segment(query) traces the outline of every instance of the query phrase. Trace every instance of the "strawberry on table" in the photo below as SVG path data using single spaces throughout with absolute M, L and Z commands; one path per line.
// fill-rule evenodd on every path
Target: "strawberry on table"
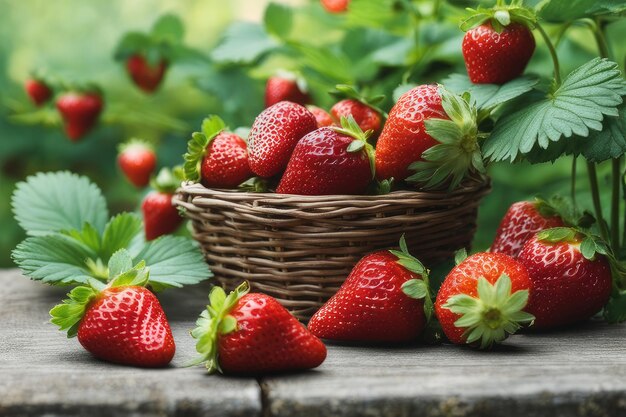
M 492 252 L 503 253 L 516 258 L 526 242 L 538 232 L 550 228 L 564 226 L 564 222 L 553 206 L 543 200 L 537 199 L 533 202 L 527 201 L 516 202 L 509 207 L 499 226 L 493 243 L 490 250 Z
M 307 90 L 306 82 L 295 74 L 285 71 L 280 71 L 274 76 L 269 78 L 266 84 L 265 93 L 265 108 L 269 107 L 282 101 L 288 101 L 303 105 L 308 104 L 311 100 Z
M 82 91 L 78 90 L 65 92 L 56 100 L 56 106 L 63 119 L 65 131 L 67 135 L 72 141 L 76 141 L 91 131 L 97 123 L 103 107 L 103 102 L 101 93 L 96 89 L 90 89 Z
M 477 114 L 475 108 L 469 104 L 461 97 L 451 93 L 440 85 L 419 85 L 401 96 L 390 112 L 386 123 L 376 145 L 376 173 L 379 180 L 394 178 L 397 181 L 406 180 L 426 188 L 433 188 L 448 184 L 450 189 L 456 187 L 467 174 L 485 172 L 482 156 L 478 142 Z M 416 171 L 412 176 L 410 171 Z
M 369 342 L 403 342 L 416 340 L 424 329 L 432 313 L 433 306 L 428 281 L 428 272 L 421 262 L 409 253 L 403 236 L 400 241 L 400 250 L 379 251 L 366 256 L 359 261 L 337 293 L 315 313 L 308 324 L 308 328 L 314 335 L 324 339 Z
M 482 348 L 487 348 L 505 339 L 510 334 L 514 334 L 522 325 L 531 324 L 534 318 L 525 307 L 532 289 L 531 281 L 523 265 L 507 255 L 496 253 L 477 253 L 460 262 L 446 277 L 438 293 L 435 303 L 435 313 L 447 338 L 454 344 L 475 344 Z
M 96 280 L 90 280 L 90 285 L 77 286 L 68 294 L 69 298 L 51 310 L 51 322 L 67 332 L 69 337 L 77 336 L 81 345 L 95 357 L 110 362 L 141 367 L 164 367 L 171 361 L 175 352 L 175 345 L 171 330 L 163 310 L 156 296 L 144 286 L 148 283 L 149 272 L 143 261 L 132 268 L 132 258 L 126 250 L 120 250 L 114 254 L 109 262 L 110 283 L 105 285 Z
M 177 230 L 184 220 L 179 213 L 176 207 L 173 205 L 172 200 L 174 193 L 180 184 L 180 180 L 167 168 L 162 168 L 152 185 L 155 190 L 147 194 L 142 203 L 141 208 L 143 216 L 145 235 L 146 240 L 152 240 L 164 235 L 172 233 Z
M 25 89 L 28 95 L 32 101 L 37 107 L 41 106 L 51 99 L 53 95 L 53 91 L 50 85 L 42 78 L 33 77 L 26 80 L 25 85 Z
M 317 122 L 317 127 L 319 128 L 323 127 L 327 127 L 335 125 L 335 123 L 332 118 L 330 114 L 323 109 L 319 107 L 312 105 L 308 105 L 307 108 L 314 116 Z
M 130 182 L 138 188 L 142 188 L 149 185 L 150 177 L 156 166 L 156 155 L 153 146 L 146 142 L 138 139 L 133 139 L 128 142 L 123 144 L 119 147 L 118 162 L 120 168 Z
M 314 115 L 304 107 L 292 102 L 282 101 L 264 110 L 254 121 L 248 139 L 249 164 L 253 173 L 261 177 L 268 178 L 283 172 L 298 141 L 306 134 L 317 129 L 317 122 Z
M 319 366 L 326 358 L 326 348 L 320 340 L 314 336 L 292 315 L 273 298 L 265 294 L 249 293 L 249 283 L 245 282 L 227 296 L 221 287 L 214 287 L 209 295 L 210 303 L 198 319 L 191 335 L 197 340 L 196 349 L 202 356 L 196 363 L 205 363 L 209 372 L 219 371 L 226 374 L 257 374 L 310 369 Z
M 136 85 L 143 91 L 147 93 L 153 93 L 160 85 L 168 67 L 168 61 L 163 58 L 158 59 L 156 62 L 152 63 L 141 54 L 136 53 L 128 57 L 126 63 L 126 68 L 129 75 Z
M 299 141 L 294 150 L 284 173 L 276 190 L 277 193 L 311 195 L 363 194 L 374 177 L 374 149 L 367 141 L 369 136 L 361 130 L 352 117 L 341 119 L 342 127 L 330 127 L 318 129 L 306 135 Z
M 480 9 L 471 17 L 465 21 L 477 26 L 467 31 L 462 44 L 462 51 L 470 80 L 474 83 L 482 83 L 503 84 L 521 75 L 533 54 L 535 47 L 535 40 L 530 29 L 534 26 L 536 19 L 533 12 L 528 9 L 515 5 L 513 6 L 497 6 L 492 9 Z M 465 29 L 471 25 L 466 24 L 461 26 Z
M 533 288 L 526 311 L 535 315 L 535 328 L 550 328 L 575 323 L 589 318 L 602 309 L 608 303 L 612 290 L 612 280 L 611 267 L 607 256 L 608 250 L 606 245 L 589 236 L 584 235 L 571 228 L 557 227 L 540 232 L 526 242 L 518 257 L 518 261 L 527 269 Z

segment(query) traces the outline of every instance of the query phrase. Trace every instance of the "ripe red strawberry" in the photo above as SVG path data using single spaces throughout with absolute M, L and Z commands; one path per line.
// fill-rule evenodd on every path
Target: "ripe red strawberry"
M 479 344 L 481 348 L 486 348 L 505 339 L 508 334 L 513 334 L 524 324 L 532 322 L 533 316 L 524 311 L 531 289 L 531 282 L 524 266 L 507 255 L 496 253 L 479 253 L 469 257 L 461 262 L 448 274 L 439 290 L 435 303 L 435 312 L 445 334 L 453 344 Z
M 401 342 L 415 340 L 423 331 L 432 312 L 432 302 L 430 296 L 428 282 L 428 272 L 419 260 L 410 255 L 403 237 L 400 242 L 401 251 L 380 251 L 366 256 L 359 261 L 337 293 L 315 313 L 307 326 L 312 334 L 324 339 L 358 341 L 389 342 Z
M 150 177 L 156 166 L 156 155 L 152 146 L 141 140 L 134 139 L 120 146 L 118 156 L 118 163 L 122 171 L 131 183 L 137 187 L 142 188 L 149 185 Z
M 319 0 L 324 9 L 330 13 L 342 13 L 347 11 L 350 1 L 351 0 Z
M 307 108 L 314 116 L 317 122 L 317 128 L 327 127 L 335 125 L 335 123 L 332 118 L 330 114 L 321 108 L 313 105 L 308 105 Z
M 560 227 L 542 231 L 526 242 L 517 260 L 527 268 L 532 284 L 532 290 L 526 311 L 535 315 L 535 328 L 547 328 L 570 324 L 587 319 L 602 309 L 609 299 L 612 289 L 612 280 L 611 269 L 606 256 L 606 250 L 596 244 L 592 238 L 586 238 L 572 229 Z
M 516 258 L 527 240 L 534 236 L 539 231 L 550 228 L 564 226 L 564 222 L 551 206 L 540 200 L 533 202 L 525 201 L 514 203 L 507 211 L 500 224 L 490 251 L 506 254 L 514 258 Z
M 248 139 L 249 163 L 252 172 L 258 176 L 267 178 L 283 172 L 297 143 L 303 136 L 317 128 L 317 123 L 314 115 L 301 105 L 286 101 L 282 101 L 264 110 L 254 121 Z
M 307 104 L 311 101 L 310 97 L 306 91 L 306 85 L 303 81 L 293 74 L 285 72 L 281 72 L 280 74 L 269 78 L 266 84 L 265 95 L 265 108 L 269 107 L 282 101 L 288 101 L 303 105 Z
M 97 92 L 66 92 L 57 99 L 56 106 L 63 119 L 65 130 L 67 135 L 72 141 L 76 141 L 89 132 L 94 127 L 97 122 L 103 107 L 102 96 Z
M 377 137 L 380 133 L 382 118 L 379 112 L 371 107 L 355 99 L 345 99 L 336 103 L 331 109 L 331 115 L 335 123 L 339 124 L 342 117 L 352 116 L 363 131 L 367 133 L 368 129 L 373 131 L 372 136 Z
M 205 363 L 209 372 L 219 371 L 224 373 L 247 374 L 256 374 L 310 369 L 318 366 L 325 360 L 327 352 L 323 343 L 313 335 L 293 316 L 273 298 L 267 295 L 255 293 L 248 294 L 249 287 L 246 281 L 227 296 L 221 287 L 213 287 L 209 297 L 211 303 L 196 322 L 197 327 L 192 331 L 192 336 L 197 339 L 196 349 L 202 356 L 197 363 Z
M 442 86 L 432 85 L 422 85 L 412 89 L 401 96 L 390 112 L 376 146 L 376 166 L 377 178 L 381 180 L 393 178 L 397 181 L 405 180 L 417 183 L 427 189 L 450 183 L 450 188 L 454 188 L 470 172 L 484 173 L 485 169 L 477 138 L 476 109 L 468 104 L 464 99 L 445 90 Z M 417 172 L 408 178 L 411 170 Z
M 143 56 L 139 54 L 134 54 L 127 59 L 126 68 L 128 73 L 136 85 L 142 90 L 147 93 L 152 93 L 158 88 L 164 76 L 168 66 L 168 61 L 161 59 L 157 63 L 153 65 Z
M 70 298 L 51 310 L 52 322 L 68 332 L 68 337 L 78 336 L 78 340 L 84 348 L 97 358 L 115 363 L 144 367 L 162 367 L 167 365 L 175 354 L 175 343 L 164 312 L 156 296 L 143 286 L 148 282 L 148 272 L 143 261 L 130 270 L 122 271 L 104 288 L 98 289 L 87 286 L 76 287 L 68 294 Z M 127 251 L 123 250 L 113 255 L 109 264 L 110 268 L 116 257 L 124 256 L 127 262 L 133 261 Z
M 143 216 L 145 236 L 147 241 L 155 239 L 163 235 L 172 233 L 177 230 L 183 221 L 183 219 L 176 208 L 172 203 L 172 198 L 174 193 L 180 182 L 169 169 L 163 168 L 153 183 L 154 190 L 145 196 L 141 207 Z
M 306 135 L 299 141 L 294 150 L 284 173 L 276 190 L 277 193 L 308 195 L 364 194 L 374 175 L 374 148 L 367 142 L 368 136 L 361 131 L 352 117 L 342 119 L 342 127 L 330 127 L 318 129 Z
M 186 179 L 193 181 L 201 180 L 202 184 L 207 187 L 220 188 L 236 188 L 251 177 L 253 172 L 249 169 L 247 143 L 236 134 L 223 131 L 226 127 L 222 119 L 217 116 L 211 115 L 202 122 L 202 133 L 196 132 L 192 135 L 192 139 L 188 143 L 188 152 L 184 155 L 185 161 L 184 169 Z
M 469 78 L 474 83 L 484 83 L 503 84 L 521 75 L 533 54 L 535 47 L 535 41 L 531 31 L 525 24 L 517 23 L 511 23 L 505 26 L 500 30 L 495 30 L 492 22 L 488 21 L 470 30 L 465 34 L 462 45 L 462 50 Z
M 30 98 L 36 106 L 41 106 L 51 98 L 53 94 L 53 90 L 44 80 L 36 78 L 31 78 L 25 81 L 25 89 Z

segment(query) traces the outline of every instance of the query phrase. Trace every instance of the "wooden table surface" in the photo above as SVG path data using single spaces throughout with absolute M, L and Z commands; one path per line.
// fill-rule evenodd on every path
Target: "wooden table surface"
M 80 347 L 76 339 L 68 339 L 49 322 L 48 310 L 62 299 L 67 289 L 49 287 L 26 279 L 16 270 L 0 270 L 0 416 L 192 416 L 375 416 L 422 417 L 505 416 L 509 417 L 560 416 L 626 416 L 626 327 L 589 323 L 580 328 L 545 334 L 516 335 L 495 351 L 481 352 L 449 345 L 436 346 L 374 347 L 329 346 L 328 359 L 319 369 L 307 372 L 256 379 L 206 375 L 202 367 L 184 368 L 180 366 L 195 356 L 194 342 L 188 334 L 196 317 L 206 304 L 208 286 L 166 292 L 161 298 L 173 329 L 178 353 L 169 369 L 147 370 L 113 365 L 96 360 Z

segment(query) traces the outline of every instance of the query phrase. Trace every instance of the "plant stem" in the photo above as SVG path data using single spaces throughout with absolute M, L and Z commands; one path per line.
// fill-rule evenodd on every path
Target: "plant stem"
M 620 188 L 621 176 L 621 158 L 612 159 L 612 188 L 611 211 L 611 222 L 610 226 L 611 236 L 611 244 L 614 254 L 618 256 L 620 246 L 619 227 L 619 212 L 621 192 Z
M 595 213 L 601 237 L 607 242 L 609 242 L 609 233 L 606 222 L 603 216 L 600 198 L 596 167 L 595 163 L 587 161 L 587 165 L 590 184 L 591 189 L 594 208 Z
M 554 70 L 554 79 L 557 87 L 561 85 L 560 65 L 556 51 L 554 46 L 549 37 L 545 31 L 538 22 L 536 26 L 543 38 L 548 48 L 553 62 Z
M 576 183 L 577 177 L 576 179 L 577 171 L 577 157 L 578 156 L 574 155 L 572 160 L 571 177 L 571 197 L 574 208 L 577 208 L 576 195 Z

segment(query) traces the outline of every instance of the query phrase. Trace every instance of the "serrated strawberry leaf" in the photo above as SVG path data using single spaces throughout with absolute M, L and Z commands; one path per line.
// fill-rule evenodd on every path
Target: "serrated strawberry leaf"
M 61 233 L 70 237 L 76 240 L 85 245 L 95 252 L 95 253 L 99 253 L 101 249 L 101 240 L 100 235 L 96 229 L 88 223 L 86 223 L 81 230 L 76 230 L 62 231 Z
M 122 213 L 112 218 L 105 227 L 102 240 L 102 247 L 99 253 L 103 259 L 108 259 L 117 251 L 131 246 L 131 242 L 139 236 L 143 230 L 143 224 L 141 218 L 137 215 L 133 213 Z
M 394 16 L 394 0 L 352 0 L 346 14 L 346 24 L 351 27 L 384 28 Z
M 94 227 L 98 232 L 102 232 L 108 217 L 108 211 L 104 197 L 98 187 L 85 177 L 81 177 L 66 171 L 53 173 L 40 173 L 30 177 L 24 182 L 18 183 L 12 198 L 12 206 L 15 218 L 29 236 L 40 236 L 62 231 L 81 230 L 86 223 Z
M 264 19 L 263 19 L 265 28 L 268 33 L 282 40 L 286 40 L 292 29 L 293 17 L 293 10 L 288 6 L 271 2 L 265 10 Z
M 228 27 L 218 45 L 211 53 L 211 58 L 218 63 L 247 64 L 253 63 L 271 50 L 278 46 L 276 42 L 268 35 L 260 24 L 248 22 L 235 22 Z
M 568 22 L 582 18 L 608 14 L 616 14 L 626 10 L 626 3 L 622 0 L 553 0 L 541 2 L 539 8 L 539 16 L 543 19 L 550 22 Z
M 588 137 L 592 130 L 602 131 L 602 122 L 605 116 L 618 116 L 617 108 L 623 101 L 622 96 L 626 94 L 626 84 L 616 63 L 605 59 L 596 58 L 573 71 L 553 94 L 540 101 L 498 120 L 489 138 L 485 141 L 483 149 L 485 156 L 492 161 L 515 160 L 522 155 L 531 152 L 536 145 L 545 150 L 553 142 L 557 142 L 573 136 Z
M 171 14 L 165 14 L 158 19 L 153 26 L 151 32 L 151 36 L 155 41 L 170 44 L 177 44 L 182 42 L 184 35 L 184 25 L 178 16 Z
M 76 336 L 79 323 L 83 316 L 87 306 L 92 299 L 96 296 L 97 292 L 92 288 L 88 286 L 78 286 L 67 294 L 68 299 L 63 300 L 62 304 L 55 306 L 50 312 L 51 322 L 59 327 L 59 330 L 66 330 L 68 338 Z

